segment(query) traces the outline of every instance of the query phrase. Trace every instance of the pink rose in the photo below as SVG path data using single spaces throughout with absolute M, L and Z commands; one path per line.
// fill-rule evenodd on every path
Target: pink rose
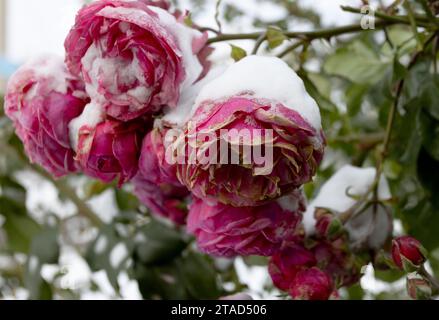
M 219 203 L 213 204 L 195 198 L 189 209 L 188 226 L 188 231 L 196 236 L 199 248 L 204 252 L 215 256 L 230 257 L 241 255 L 245 256 L 252 255 L 270 256 L 279 249 L 284 239 L 294 233 L 301 219 L 301 213 L 304 208 L 302 203 L 303 199 L 299 192 L 289 196 L 294 204 L 288 209 L 284 209 L 279 203 L 274 201 L 262 206 L 254 207 L 235 207 Z
M 190 28 L 166 11 L 167 3 L 163 1 L 144 1 L 101 0 L 86 6 L 78 12 L 76 21 L 65 42 L 67 64 L 72 73 L 83 77 L 90 97 L 103 105 L 107 114 L 122 121 L 132 120 L 144 114 L 158 112 L 163 106 L 176 107 L 181 92 L 198 80 L 204 72 L 201 60 L 205 61 L 205 47 L 207 35 Z
M 140 155 L 141 141 L 148 127 L 146 123 L 141 121 L 123 122 L 115 120 L 107 119 L 95 125 L 91 125 L 85 124 L 79 127 L 77 135 L 77 158 L 84 173 L 91 177 L 96 178 L 108 183 L 118 178 L 120 185 L 132 179 L 136 174 L 138 170 L 138 162 Z M 94 105 L 89 105 L 86 109 L 94 107 Z
M 164 183 L 158 185 L 144 178 L 140 174 L 133 179 L 134 189 L 134 193 L 138 198 L 151 212 L 153 214 L 170 219 L 172 221 L 178 225 L 184 225 L 188 214 L 187 205 L 189 194 L 187 188 Z
M 308 238 L 305 240 L 302 235 L 297 235 L 284 243 L 282 248 L 271 257 L 269 264 L 269 272 L 275 286 L 281 290 L 289 292 L 292 297 L 296 299 L 328 299 L 335 289 L 357 283 L 361 275 L 360 271 L 361 261 L 356 261 L 356 257 L 349 250 L 347 238 L 341 237 L 333 241 L 317 238 Z
M 139 163 L 139 169 L 143 177 L 145 177 L 153 183 L 158 185 L 163 183 L 170 184 L 179 187 L 183 187 L 177 178 L 176 171 L 176 165 L 169 163 L 166 153 L 167 151 L 164 140 L 169 129 L 163 129 L 155 128 L 146 136 L 143 142 L 142 147 L 141 155 Z
M 285 246 L 279 251 L 274 254 L 270 260 L 269 267 L 269 272 L 275 286 L 284 291 L 288 291 L 291 285 L 294 281 L 299 271 L 304 270 L 313 266 L 317 263 L 316 259 L 312 252 L 299 245 L 292 243 Z
M 50 56 L 37 59 L 21 67 L 9 80 L 6 96 L 5 109 L 6 113 L 13 121 L 18 135 L 24 144 L 25 150 L 31 161 L 40 165 L 57 178 L 77 171 L 78 167 L 74 160 L 75 154 L 70 145 L 68 124 L 71 120 L 79 115 L 88 101 L 83 84 L 76 78 L 68 73 L 61 58 Z
M 197 100 L 192 117 L 182 138 L 177 141 L 175 149 L 179 150 L 178 177 L 198 198 L 206 198 L 239 207 L 261 205 L 287 194 L 312 179 L 323 157 L 325 141 L 320 125 L 320 115 L 316 103 L 300 97 L 306 93 L 302 82 L 286 64 L 275 58 L 248 57 L 235 64 L 222 75 L 204 87 Z M 272 83 L 287 87 L 278 94 L 267 89 L 272 87 Z M 295 94 L 294 85 L 301 86 L 300 92 Z M 307 119 L 307 112 L 312 114 L 312 121 Z M 291 101 L 283 97 L 293 94 Z M 287 103 L 298 107 L 288 107 Z

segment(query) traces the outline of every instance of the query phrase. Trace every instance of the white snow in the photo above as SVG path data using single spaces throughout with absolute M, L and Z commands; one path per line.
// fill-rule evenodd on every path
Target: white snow
M 110 253 L 110 263 L 113 268 L 117 268 L 120 267 L 121 263 L 128 257 L 129 253 L 127 246 L 123 243 L 118 243 L 112 250 Z
M 83 126 L 94 127 L 100 123 L 104 120 L 104 111 L 102 105 L 93 101 L 86 105 L 82 114 L 78 117 L 74 119 L 69 123 L 69 127 L 70 141 L 73 150 L 77 151 L 79 140 L 79 131 Z
M 336 172 L 322 187 L 317 197 L 310 203 L 304 216 L 304 223 L 305 229 L 308 235 L 313 234 L 315 229 L 315 222 L 314 213 L 315 209 L 319 207 L 329 209 L 337 213 L 340 213 L 348 210 L 358 201 L 350 196 L 362 196 L 369 190 L 375 178 L 376 172 L 376 168 L 362 168 L 346 165 Z M 385 238 L 391 225 L 386 212 L 380 208 L 375 218 L 371 207 L 367 211 L 350 221 L 347 226 L 350 233 L 351 242 L 355 242 L 366 234 L 369 234 L 369 246 L 376 248 L 382 245 L 383 237 Z M 391 196 L 390 190 L 387 181 L 382 175 L 380 181 L 378 188 L 378 198 L 381 200 L 389 200 Z
M 92 100 L 105 102 L 106 98 L 96 89 L 100 86 L 103 86 L 114 95 L 118 95 L 118 99 L 126 101 L 131 97 L 137 100 L 141 104 L 148 102 L 151 91 L 146 81 L 146 77 L 141 68 L 135 52 L 133 52 L 133 60 L 131 61 L 121 58 L 103 58 L 101 52 L 102 45 L 91 44 L 81 61 L 84 69 L 88 74 L 92 83 L 86 83 L 86 90 Z M 119 86 L 124 84 L 128 86 L 138 81 L 139 85 L 135 88 L 128 91 L 122 94 L 120 93 Z M 132 108 L 137 107 L 133 103 Z
M 193 115 L 197 109 L 204 101 L 225 99 L 240 94 L 251 92 L 251 96 L 256 98 L 272 100 L 285 106 L 297 112 L 317 130 L 321 130 L 321 118 L 319 108 L 316 102 L 307 92 L 303 82 L 295 72 L 282 60 L 274 57 L 248 56 L 228 68 L 227 71 L 204 87 L 197 98 L 192 113 Z
M 55 55 L 43 55 L 29 60 L 18 69 L 17 73 L 32 71 L 34 78 L 48 80 L 43 84 L 48 87 L 45 90 L 58 92 L 62 94 L 67 94 L 68 86 L 67 80 L 72 77 L 67 71 L 62 57 Z M 31 99 L 37 92 L 37 86 L 34 86 L 27 94 L 27 98 Z
M 181 93 L 180 99 L 176 108 L 168 108 L 168 110 L 165 110 L 165 114 L 163 118 L 158 122 L 162 122 L 169 126 L 174 127 L 181 127 L 190 119 L 191 115 L 191 111 L 195 103 L 195 100 L 198 95 L 203 87 L 216 78 L 225 72 L 226 68 L 225 66 L 217 66 L 212 68 L 206 76 L 202 79 L 194 84 L 183 91 Z
M 280 205 L 283 210 L 295 212 L 299 209 L 300 199 L 302 193 L 303 195 L 303 190 L 299 190 L 294 192 L 294 194 L 282 197 L 277 200 L 278 204 Z

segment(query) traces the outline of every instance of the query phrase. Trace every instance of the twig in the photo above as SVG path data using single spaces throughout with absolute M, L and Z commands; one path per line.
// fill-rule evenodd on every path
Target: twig
M 293 51 L 297 48 L 301 46 L 306 44 L 308 42 L 305 40 L 301 40 L 303 41 L 299 41 L 288 47 L 283 51 L 277 55 L 278 58 L 282 58 L 286 56 L 288 54 Z
M 257 54 L 258 51 L 263 42 L 266 40 L 266 32 L 265 32 L 260 35 L 260 36 L 257 40 L 255 44 L 254 48 L 252 52 L 253 55 Z

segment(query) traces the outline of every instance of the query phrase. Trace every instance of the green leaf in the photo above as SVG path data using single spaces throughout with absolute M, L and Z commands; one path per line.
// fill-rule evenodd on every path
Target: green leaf
M 354 83 L 363 84 L 373 84 L 378 82 L 385 75 L 386 71 L 392 64 L 388 61 L 382 61 L 368 45 L 361 41 L 357 40 L 339 49 L 327 59 L 324 65 L 325 72 L 331 75 L 339 76 L 347 79 Z
M 169 263 L 157 266 L 145 266 L 140 261 L 135 260 L 134 270 L 135 277 L 138 281 L 140 291 L 145 299 L 209 299 L 216 299 L 221 296 L 221 292 L 213 263 L 209 258 L 204 255 L 189 251 Z
M 135 211 L 139 206 L 139 202 L 138 198 L 133 195 L 133 194 L 122 189 L 115 189 L 115 192 L 116 202 L 118 206 L 121 211 Z
M 190 298 L 186 289 L 182 284 L 183 280 L 178 270 L 175 262 L 167 265 L 162 265 L 158 267 L 145 266 L 137 262 L 134 266 L 134 276 L 139 284 L 139 289 L 144 299 L 153 299 L 176 300 L 188 299 Z
M 172 260 L 182 252 L 187 245 L 179 232 L 156 221 L 153 221 L 140 228 L 136 234 L 135 241 L 135 252 L 139 260 L 145 264 L 157 264 L 166 262 Z
M 233 45 L 231 45 L 231 56 L 236 62 L 246 57 L 247 56 L 247 52 L 243 49 L 237 46 Z
M 358 84 L 353 83 L 355 84 L 350 85 L 346 91 L 346 101 L 348 113 L 349 116 L 354 116 L 356 115 L 360 112 L 362 104 L 365 99 L 365 95 L 370 87 L 368 85 Z
M 5 230 L 7 239 L 7 248 L 13 252 L 28 253 L 30 248 L 30 244 L 33 237 L 41 231 L 41 228 L 37 222 L 27 215 L 27 210 L 25 206 L 26 200 L 26 190 L 19 184 L 8 177 L 4 176 L 0 176 L 0 214 L 6 219 L 2 227 Z
M 177 265 L 184 285 L 189 294 L 192 299 L 218 299 L 220 296 L 220 291 L 215 270 L 212 264 L 207 256 L 192 252 L 188 252 L 183 258 L 177 261 Z
M 266 35 L 268 43 L 270 49 L 273 49 L 281 45 L 284 41 L 288 39 L 284 34 L 282 30 L 272 26 L 271 26 L 267 28 Z

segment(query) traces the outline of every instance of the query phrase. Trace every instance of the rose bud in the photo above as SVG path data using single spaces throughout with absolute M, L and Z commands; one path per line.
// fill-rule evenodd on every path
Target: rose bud
M 169 219 L 178 225 L 184 225 L 188 214 L 187 203 L 190 195 L 188 190 L 184 186 L 179 187 L 169 184 L 165 184 L 165 183 L 158 185 L 146 179 L 140 175 L 138 175 L 133 179 L 134 193 L 143 204 L 150 210 L 152 214 Z
M 323 156 L 325 141 L 322 131 L 319 109 L 316 103 L 308 94 L 301 79 L 282 60 L 275 58 L 251 56 L 243 59 L 233 65 L 223 74 L 203 87 L 196 101 L 191 119 L 187 124 L 187 130 L 176 143 L 180 158 L 177 167 L 178 178 L 198 197 L 234 206 L 257 206 L 286 195 L 312 179 Z
M 424 279 L 419 277 L 419 276 L 414 275 L 416 276 L 409 275 L 407 278 L 406 287 L 407 285 L 407 291 L 410 297 L 414 300 L 428 300 L 431 298 L 432 294 L 432 289 L 430 283 Z
M 317 236 L 327 239 L 334 239 L 341 235 L 344 229 L 342 222 L 338 219 L 336 215 L 325 209 L 317 208 L 315 214 L 316 222 L 315 227 Z
M 211 203 L 195 198 L 189 209 L 188 223 L 188 231 L 196 236 L 198 247 L 205 253 L 220 257 L 232 257 L 238 255 L 246 256 L 251 255 L 269 256 L 279 249 L 284 239 L 294 233 L 301 219 L 299 202 L 303 201 L 302 194 L 298 192 L 289 196 L 296 205 L 285 208 L 277 202 L 273 202 L 257 207 L 235 207 L 217 203 Z
M 331 278 L 324 272 L 315 267 L 300 271 L 296 276 L 294 281 L 289 291 L 290 294 L 293 299 L 302 300 L 328 300 L 330 297 L 334 289 L 332 283 Z
M 18 135 L 24 144 L 25 150 L 31 161 L 40 165 L 55 177 L 61 177 L 70 173 L 77 172 L 78 167 L 74 160 L 75 154 L 70 145 L 68 123 L 81 113 L 88 102 L 88 98 L 84 91 L 84 85 L 67 71 L 61 58 L 54 56 L 49 56 L 37 59 L 23 66 L 10 78 L 7 89 L 5 103 L 5 113 L 12 119 Z
M 118 178 L 119 186 L 132 179 L 136 174 L 138 170 L 138 164 L 142 139 L 148 127 L 147 123 L 143 121 L 122 122 L 111 119 L 105 119 L 102 113 L 98 112 L 102 107 L 94 103 L 90 103 L 79 117 L 70 122 L 71 141 L 77 152 L 76 158 L 80 164 L 84 173 L 91 177 L 99 179 L 104 182 L 108 183 Z
M 145 114 L 149 114 L 159 111 L 165 106 L 175 109 L 181 93 L 196 82 L 205 72 L 201 60 L 205 60 L 204 48 L 208 36 L 188 27 L 163 8 L 168 7 L 164 1 L 144 1 L 102 0 L 89 4 L 79 11 L 76 21 L 65 42 L 66 62 L 71 72 L 82 77 L 87 85 L 87 91 L 92 99 L 103 105 L 108 115 L 122 121 L 128 121 Z
M 418 240 L 410 236 L 400 236 L 402 237 L 395 238 L 392 242 L 392 257 L 394 262 L 396 266 L 409 272 L 413 271 L 420 267 L 426 260 L 426 251 Z
M 339 220 L 343 220 L 343 214 L 348 213 L 353 208 L 355 208 L 359 197 L 367 196 L 365 193 L 372 187 L 376 176 L 376 168 L 363 168 L 346 165 L 341 168 L 322 186 L 318 195 L 310 202 L 304 215 L 304 223 L 307 236 L 318 235 L 319 231 L 316 227 L 317 220 L 315 214 L 317 208 L 322 208 L 333 213 Z M 336 220 L 334 228 L 342 233 L 346 230 L 349 237 L 350 246 L 358 250 L 370 250 L 377 251 L 382 248 L 391 237 L 393 228 L 393 218 L 387 207 L 380 205 L 375 210 L 373 206 L 368 206 L 359 214 L 357 212 L 346 221 L 342 228 Z M 384 176 L 382 175 L 378 185 L 377 195 L 378 199 L 383 202 L 390 200 L 392 197 L 388 183 Z M 334 235 L 338 236 L 337 231 Z M 368 196 L 372 197 L 372 193 Z
M 284 291 L 288 291 L 295 279 L 298 272 L 316 265 L 317 262 L 313 253 L 302 246 L 303 245 L 292 243 L 288 243 L 272 256 L 269 263 L 269 272 L 273 282 L 276 287 Z

